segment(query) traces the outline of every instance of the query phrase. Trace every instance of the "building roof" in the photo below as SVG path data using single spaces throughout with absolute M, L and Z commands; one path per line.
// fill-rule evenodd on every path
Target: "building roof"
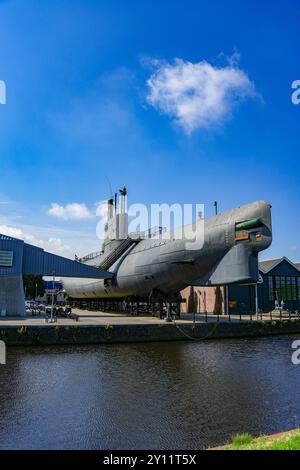
M 259 268 L 262 272 L 266 274 L 283 261 L 285 261 L 295 268 L 300 271 L 300 263 L 294 263 L 291 261 L 286 257 L 282 257 L 280 258 L 267 260 L 261 261 L 259 263 Z

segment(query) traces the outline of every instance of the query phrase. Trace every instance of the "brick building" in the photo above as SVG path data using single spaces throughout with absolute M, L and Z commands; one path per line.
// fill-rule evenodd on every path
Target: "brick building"
M 276 300 L 280 303 L 283 302 L 285 307 L 290 310 L 296 310 L 300 311 L 300 263 L 294 263 L 285 257 L 263 261 L 259 262 L 259 268 L 260 278 L 262 282 L 258 284 L 258 306 L 261 311 L 268 312 L 274 309 Z M 227 307 L 226 290 L 224 287 L 194 287 L 190 286 L 181 291 L 182 297 L 185 301 L 182 305 L 181 309 L 182 313 L 189 312 L 221 314 L 225 312 Z M 228 311 L 231 313 L 255 313 L 255 285 L 233 285 L 228 287 Z
M 220 314 L 224 313 L 225 304 L 224 297 L 224 288 L 219 286 L 215 287 L 196 287 L 190 286 L 181 291 L 182 298 L 186 301 L 182 304 L 181 309 L 181 313 L 193 313 L 194 311 L 197 313 L 202 313 L 207 312 L 211 313 Z

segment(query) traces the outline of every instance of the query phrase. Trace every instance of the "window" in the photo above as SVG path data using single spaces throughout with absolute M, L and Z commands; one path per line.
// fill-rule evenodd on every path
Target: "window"
M 297 290 L 296 281 L 296 277 L 292 277 L 292 300 L 297 300 Z
M 273 278 L 272 276 L 268 276 L 268 280 L 269 296 L 269 300 L 272 301 L 274 300 L 274 293 L 273 282 Z
M 282 300 L 280 298 L 280 288 L 281 284 L 280 281 L 280 277 L 278 276 L 275 277 L 276 294 L 276 300 L 278 301 Z
M 293 300 L 292 297 L 292 292 L 291 277 L 287 277 L 286 279 L 287 287 L 287 300 Z
M 280 289 L 281 295 L 281 299 L 285 301 L 286 299 L 287 301 L 286 288 L 286 278 L 283 276 L 281 276 L 281 291 Z
M 296 278 L 294 277 L 288 277 L 286 278 L 287 284 L 287 299 L 290 300 L 295 300 L 297 299 L 296 290 Z
M 289 277 L 286 278 L 287 288 L 287 298 L 288 300 L 292 300 L 291 297 L 291 278 Z
M 282 300 L 286 301 L 286 281 L 284 276 L 277 276 L 275 277 L 276 289 L 276 297 L 279 302 Z
M 13 263 L 13 252 L 11 251 L 0 251 L 0 266 L 3 267 L 12 267 Z

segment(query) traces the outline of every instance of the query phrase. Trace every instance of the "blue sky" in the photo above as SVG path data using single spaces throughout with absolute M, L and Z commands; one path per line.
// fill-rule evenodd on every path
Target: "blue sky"
M 213 201 L 218 200 L 221 211 L 258 199 L 265 199 L 273 205 L 274 242 L 263 258 L 283 256 L 300 261 L 299 181 L 300 167 L 300 107 L 291 103 L 291 83 L 300 78 L 299 33 L 300 1 L 189 1 L 43 0 L 0 0 L 0 79 L 6 82 L 6 105 L 0 105 L 0 227 L 57 252 L 84 254 L 100 247 L 95 232 L 97 220 L 94 216 L 96 203 L 110 195 L 108 179 L 114 190 L 125 184 L 129 191 L 129 202 L 205 203 L 206 216 L 213 212 Z M 172 88 L 173 80 L 178 78 L 184 89 L 182 95 Z M 57 212 L 48 213 L 54 202 L 62 210 Z M 184 88 L 187 83 L 193 83 L 192 89 Z M 207 83 L 207 72 L 212 80 Z M 200 87 L 209 85 L 205 92 Z

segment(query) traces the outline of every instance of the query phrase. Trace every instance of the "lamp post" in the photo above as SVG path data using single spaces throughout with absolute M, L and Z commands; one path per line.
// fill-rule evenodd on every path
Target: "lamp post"
M 52 285 L 52 297 L 51 312 L 50 323 L 53 323 L 54 321 L 53 313 L 54 309 L 54 293 L 55 277 L 54 272 L 51 274 L 53 274 Z
M 55 290 L 54 286 L 55 280 L 55 276 L 53 272 L 52 288 L 52 292 L 51 295 L 52 299 L 51 304 L 51 314 L 49 319 L 46 318 L 46 322 L 51 323 L 55 323 L 57 322 L 57 318 L 58 317 L 54 318 L 54 296 L 63 293 L 65 293 L 65 289 L 59 290 Z
M 255 306 L 256 320 L 260 319 L 259 318 L 259 314 L 258 301 L 258 285 L 259 284 L 255 283 Z

